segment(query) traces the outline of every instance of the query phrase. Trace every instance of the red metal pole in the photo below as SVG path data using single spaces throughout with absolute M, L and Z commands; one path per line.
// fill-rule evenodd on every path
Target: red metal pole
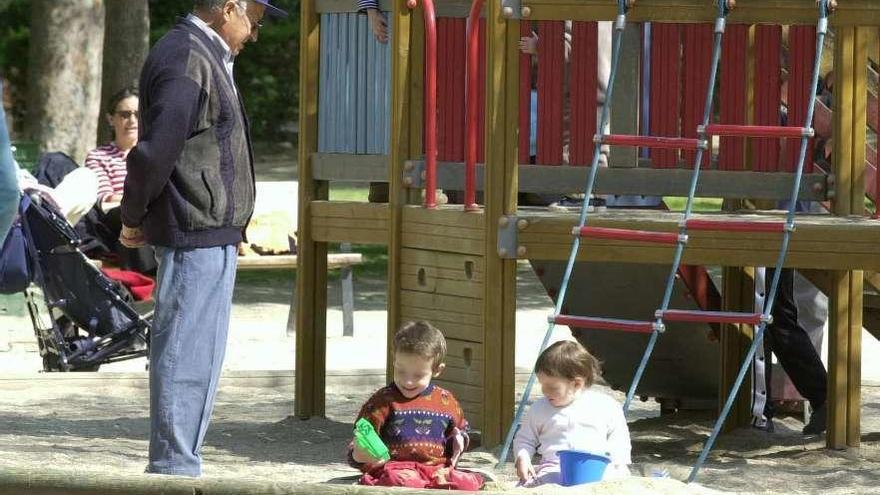
M 483 0 L 474 0 L 469 14 L 467 30 L 468 45 L 467 52 L 467 64 L 466 79 L 467 83 L 466 100 L 466 122 L 465 187 L 464 210 L 469 211 L 475 211 L 479 209 L 476 203 L 475 190 L 475 175 L 478 150 L 479 108 L 478 104 L 479 82 L 479 39 L 480 15 L 483 5 Z
M 425 159 L 426 166 L 425 175 L 425 198 L 424 207 L 429 208 L 436 208 L 436 179 L 437 145 L 436 105 L 437 97 L 437 39 L 436 18 L 433 0 L 423 0 L 423 5 L 425 28 L 426 69 L 425 88 Z M 407 6 L 412 9 L 417 5 L 416 0 L 408 0 Z

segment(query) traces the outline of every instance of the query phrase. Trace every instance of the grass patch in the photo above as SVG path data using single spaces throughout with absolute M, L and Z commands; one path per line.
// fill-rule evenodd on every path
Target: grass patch
M 695 198 L 693 205 L 693 212 L 715 212 L 721 210 L 722 202 L 722 198 Z M 663 197 L 664 201 L 671 211 L 683 211 L 685 207 L 687 198 L 685 197 Z
M 357 185 L 345 184 L 337 185 L 331 183 L 329 194 L 329 199 L 332 201 L 349 201 L 368 202 L 369 188 L 367 185 Z

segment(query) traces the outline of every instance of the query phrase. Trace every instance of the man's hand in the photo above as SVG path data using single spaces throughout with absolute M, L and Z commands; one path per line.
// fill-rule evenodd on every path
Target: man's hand
M 525 36 L 520 38 L 519 44 L 519 48 L 522 53 L 532 55 L 537 55 L 538 35 L 533 30 L 531 36 Z
M 138 248 L 146 246 L 146 241 L 143 232 L 141 228 L 135 228 L 122 225 L 122 227 L 119 238 L 120 243 L 127 248 Z
M 531 481 L 536 477 L 536 473 L 530 459 L 524 455 L 517 456 L 515 463 L 515 467 L 517 475 L 521 483 L 525 484 Z
M 377 9 L 368 9 L 367 12 L 369 22 L 375 38 L 381 43 L 387 43 L 388 39 L 388 30 L 386 17 L 382 12 Z

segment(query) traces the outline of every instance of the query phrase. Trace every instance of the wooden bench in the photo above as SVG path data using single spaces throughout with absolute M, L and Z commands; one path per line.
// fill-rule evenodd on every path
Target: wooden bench
M 327 258 L 327 269 L 342 269 L 341 279 L 343 322 L 343 336 L 353 336 L 353 317 L 354 307 L 352 266 L 363 263 L 363 257 L 361 253 L 328 253 Z M 297 269 L 297 255 L 264 255 L 262 256 L 238 256 L 238 270 Z M 294 283 L 287 324 L 287 332 L 290 336 L 295 333 L 295 311 L 296 303 L 295 287 Z M 344 244 L 342 249 L 347 249 Z

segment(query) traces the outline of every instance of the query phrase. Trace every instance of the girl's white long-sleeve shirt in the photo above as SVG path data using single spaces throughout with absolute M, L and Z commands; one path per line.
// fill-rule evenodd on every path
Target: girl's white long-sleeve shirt
M 623 467 L 631 463 L 631 443 L 628 427 L 621 406 L 613 397 L 591 388 L 584 391 L 569 405 L 557 408 L 552 405 L 543 397 L 532 404 L 515 438 L 514 451 L 518 458 L 521 454 L 529 458 L 537 452 L 542 456 L 542 463 L 559 463 L 558 453 L 563 450 L 578 450 L 607 455 L 613 467 Z

